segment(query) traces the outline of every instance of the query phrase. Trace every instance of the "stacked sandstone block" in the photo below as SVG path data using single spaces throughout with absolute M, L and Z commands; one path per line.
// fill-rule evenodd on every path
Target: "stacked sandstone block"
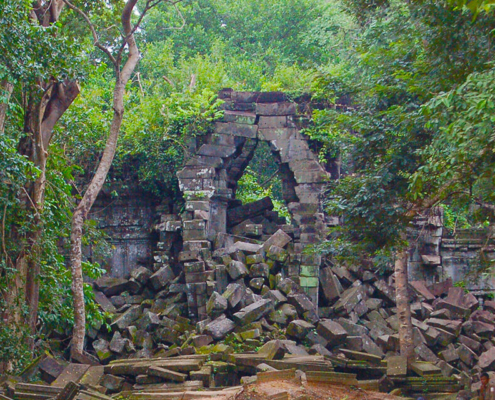
M 311 150 L 306 139 L 297 127 L 296 104 L 289 101 L 284 93 L 235 92 L 227 88 L 220 92 L 220 98 L 224 100 L 225 118 L 215 124 L 215 131 L 207 136 L 204 142 L 197 150 L 195 156 L 188 161 L 184 169 L 178 173 L 179 183 L 186 200 L 186 211 L 182 216 L 184 250 L 181 254 L 187 281 L 190 312 L 199 319 L 205 316 L 207 296 L 206 285 L 208 274 L 201 252 L 213 250 L 212 245 L 218 234 L 226 233 L 228 228 L 234 228 L 227 220 L 227 210 L 234 199 L 238 181 L 252 158 L 258 141 L 268 141 L 273 154 L 280 165 L 284 194 L 297 234 L 295 238 L 295 253 L 291 257 L 286 275 L 296 281 L 317 305 L 320 257 L 303 254 L 305 248 L 320 241 L 324 226 L 320 203 L 321 192 L 328 176 Z

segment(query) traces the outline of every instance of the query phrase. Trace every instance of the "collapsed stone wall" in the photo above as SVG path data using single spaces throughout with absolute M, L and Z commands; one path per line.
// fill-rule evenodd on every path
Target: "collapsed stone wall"
M 483 274 L 479 272 L 483 269 L 481 254 L 483 253 L 485 260 L 495 260 L 495 240 L 491 237 L 490 232 L 483 229 L 464 229 L 458 230 L 454 233 L 448 231 L 444 226 L 443 211 L 442 207 L 437 207 L 418 217 L 414 221 L 409 233 L 410 241 L 413 245 L 413 250 L 410 256 L 409 269 L 409 281 L 423 280 L 429 285 L 450 279 L 455 283 L 461 284 L 475 294 L 480 295 L 492 292 L 495 287 L 495 277 L 491 274 Z
M 235 200 L 237 184 L 253 155 L 259 141 L 269 142 L 272 153 L 279 165 L 283 184 L 283 197 L 286 202 L 293 221 L 292 227 L 282 223 L 280 228 L 293 238 L 293 250 L 289 256 L 290 260 L 283 273 L 297 282 L 315 305 L 318 299 L 319 269 L 321 258 L 317 255 L 307 255 L 303 253 L 306 246 L 320 242 L 325 229 L 321 203 L 321 193 L 329 175 L 319 163 L 317 156 L 310 148 L 307 139 L 299 130 L 296 116 L 297 108 L 295 103 L 289 102 L 285 94 L 277 92 L 237 92 L 227 89 L 220 92 L 220 98 L 224 100 L 225 115 L 222 121 L 216 123 L 214 132 L 208 135 L 203 143 L 178 175 L 180 187 L 185 197 L 185 211 L 181 216 L 183 250 L 180 254 L 180 260 L 183 264 L 189 291 L 188 296 L 189 308 L 200 320 L 206 317 L 206 303 L 208 298 L 206 286 L 211 274 L 204 268 L 205 252 L 216 250 L 215 241 L 223 242 L 219 247 L 224 247 L 229 234 L 238 226 L 248 220 L 255 210 L 243 208 Z M 234 237 L 232 245 L 241 240 Z
M 288 260 L 284 263 L 282 275 L 296 281 L 316 306 L 325 288 L 319 289 L 321 257 L 304 254 L 304 248 L 323 239 L 325 226 L 338 224 L 338 219 L 324 216 L 321 203 L 321 193 L 326 181 L 330 177 L 311 150 L 307 139 L 299 130 L 304 125 L 297 111 L 304 107 L 289 101 L 283 93 L 235 92 L 227 88 L 219 93 L 224 102 L 225 115 L 222 121 L 216 122 L 214 132 L 192 145 L 193 155 L 178 176 L 185 200 L 185 212 L 171 214 L 168 207 L 158 206 L 158 200 L 135 189 L 119 190 L 118 198 L 112 198 L 110 189 L 100 195 L 91 215 L 106 232 L 114 249 L 112 257 L 104 264 L 112 277 L 128 278 L 131 271 L 141 266 L 153 267 L 155 271 L 169 264 L 176 277 L 184 270 L 189 292 L 189 310 L 199 319 L 204 318 L 206 302 L 212 292 L 206 288 L 216 280 L 214 266 L 205 264 L 215 250 L 242 241 L 259 245 L 280 228 L 293 239 L 288 252 Z M 450 238 L 443 227 L 442 209 L 434 209 L 429 213 L 416 219 L 409 235 L 416 244 L 411 255 L 409 268 L 410 280 L 424 280 L 428 285 L 450 278 L 455 282 L 465 281 L 469 289 L 480 292 L 492 290 L 495 286 L 493 278 L 474 279 L 471 275 L 482 247 L 488 252 L 488 258 L 493 258 L 495 245 L 473 232 L 461 232 Z M 272 153 L 267 155 L 278 163 L 284 198 L 292 217 L 292 225 L 288 224 L 273 211 L 271 201 L 267 199 L 243 206 L 235 198 L 238 182 L 252 158 L 258 144 L 263 141 L 269 144 Z M 91 248 L 87 248 L 87 255 L 91 258 Z M 168 199 L 160 199 L 162 203 L 168 203 Z
M 103 310 L 113 314 L 110 333 L 104 326 L 89 330 L 87 340 L 101 364 L 116 359 L 152 359 L 158 357 L 181 356 L 188 357 L 197 352 L 217 358 L 217 352 L 224 352 L 223 361 L 231 363 L 230 353 L 234 351 L 227 343 L 236 343 L 249 352 L 261 347 L 257 355 L 264 359 L 283 358 L 285 354 L 303 357 L 313 354 L 323 356 L 336 365 L 347 364 L 351 359 L 380 365 L 385 356 L 391 365 L 399 352 L 398 322 L 393 270 L 377 273 L 373 265 L 321 265 L 321 257 L 304 253 L 305 247 L 324 238 L 326 226 L 333 220 L 323 215 L 319 195 L 328 177 L 298 127 L 296 106 L 279 93 L 239 93 L 228 90 L 221 93 L 226 109 L 224 120 L 217 123 L 213 133 L 206 136 L 178 176 L 185 199 L 185 210 L 179 215 L 159 208 L 160 222 L 153 228 L 160 234 L 151 263 L 134 269 L 129 279 L 101 278 L 94 283 L 96 300 Z M 467 261 L 475 249 L 458 238 L 446 238 L 440 209 L 416 219 L 409 233 L 416 243 L 410 262 L 410 294 L 415 352 L 420 360 L 435 363 L 427 368 L 437 378 L 455 377 L 447 382 L 468 381 L 472 371 L 486 371 L 495 367 L 495 302 L 480 302 L 473 293 L 466 293 L 445 277 L 457 277 L 447 268 L 456 268 L 460 258 Z M 278 161 L 284 182 L 284 196 L 292 217 L 291 225 L 277 215 L 269 198 L 243 205 L 234 198 L 238 181 L 253 155 L 259 141 L 269 141 L 272 154 Z M 150 384 L 161 380 L 139 365 L 136 378 L 119 378 L 121 383 Z M 135 367 L 135 360 L 118 362 L 127 372 Z M 215 385 L 225 385 L 224 376 L 214 375 Z M 203 372 L 206 382 L 212 373 Z M 476 246 L 488 245 L 480 239 Z M 240 362 L 231 368 L 244 368 Z M 107 370 L 116 373 L 111 365 Z M 384 370 L 376 370 L 380 377 Z

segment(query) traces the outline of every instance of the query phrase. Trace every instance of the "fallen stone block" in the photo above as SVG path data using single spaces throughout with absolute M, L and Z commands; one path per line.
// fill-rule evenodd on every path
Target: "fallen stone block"
M 484 371 L 491 370 L 495 367 L 495 347 L 493 347 L 482 353 L 479 357 L 478 366 L 480 369 Z
M 451 313 L 448 309 L 444 308 L 442 308 L 430 314 L 430 317 L 433 318 L 444 319 L 448 320 L 452 319 L 452 317 Z
M 452 363 L 458 360 L 459 356 L 454 347 L 451 343 L 445 350 L 440 351 L 438 355 L 439 355 L 441 359 L 442 359 L 448 363 Z
M 373 283 L 373 285 L 376 289 L 377 293 L 379 296 L 377 297 L 381 297 L 390 303 L 390 304 L 395 305 L 396 301 L 396 295 L 395 288 L 387 284 L 388 283 L 384 280 L 380 280 L 378 281 Z
M 228 305 L 228 300 L 217 292 L 213 292 L 206 306 L 206 310 L 208 315 L 213 317 L 214 318 L 218 317 L 219 316 L 227 309 Z
M 116 278 L 104 276 L 97 279 L 94 284 L 95 288 L 103 292 L 107 296 L 112 296 L 117 295 L 127 290 L 129 286 L 129 280 L 121 278 Z
M 105 312 L 111 313 L 115 313 L 117 309 L 116 308 L 112 303 L 109 298 L 102 293 L 103 292 L 97 291 L 95 289 L 94 293 L 95 297 L 95 301 L 100 305 L 101 309 Z
M 287 298 L 278 290 L 268 290 L 263 296 L 264 299 L 268 299 L 272 301 L 275 307 L 279 304 L 287 301 Z
M 427 287 L 430 292 L 436 297 L 438 297 L 444 294 L 448 293 L 449 289 L 453 287 L 453 283 L 451 278 L 448 278 L 448 279 L 442 282 L 435 283 Z
M 148 368 L 147 374 L 150 376 L 158 377 L 164 380 L 169 381 L 179 382 L 183 382 L 187 379 L 187 375 L 185 374 L 169 370 L 165 368 L 161 367 L 152 366 Z
M 57 395 L 57 396 L 53 398 L 56 400 L 73 400 L 79 394 L 81 387 L 76 383 L 72 381 L 69 381 Z M 21 398 L 21 396 L 18 396 L 17 393 L 16 394 L 15 398 Z M 18 388 L 18 386 L 20 385 L 16 385 L 16 393 Z M 33 396 L 31 396 L 27 398 L 33 398 Z
M 109 347 L 110 351 L 115 352 L 113 353 L 121 354 L 124 352 L 126 343 L 126 339 L 122 338 L 122 337 L 119 331 L 115 331 L 111 341 L 110 342 Z
M 407 375 L 408 367 L 407 358 L 402 356 L 394 356 L 387 358 L 387 377 L 394 377 L 405 378 Z
M 296 338 L 300 340 L 304 339 L 308 334 L 309 332 L 315 328 L 316 327 L 312 324 L 303 320 L 293 320 L 295 321 L 291 321 L 287 327 L 286 331 L 289 336 Z
M 161 289 L 168 283 L 172 281 L 175 277 L 175 276 L 170 266 L 166 265 L 160 269 L 150 277 L 150 282 L 154 290 L 157 291 Z
M 440 328 L 445 330 L 455 335 L 456 336 L 458 336 L 461 330 L 462 326 L 462 321 L 456 320 L 446 320 L 434 318 L 431 318 L 426 320 L 427 325 L 437 328 Z
M 309 354 L 318 354 L 324 356 L 331 356 L 333 355 L 330 351 L 326 349 L 326 347 L 321 344 L 314 344 L 309 350 Z
M 131 277 L 142 285 L 146 285 L 152 275 L 152 271 L 145 267 L 140 267 L 131 271 Z
M 464 335 L 460 335 L 459 338 L 459 342 L 466 346 L 475 352 L 479 352 L 479 351 L 481 347 L 481 343 L 475 340 Z
M 340 352 L 346 356 L 347 358 L 360 361 L 366 361 L 375 364 L 380 364 L 382 359 L 382 357 L 367 353 L 363 352 L 345 349 L 340 349 Z
M 236 280 L 244 277 L 248 275 L 249 273 L 248 269 L 246 268 L 245 264 L 239 261 L 231 261 L 228 267 L 228 272 L 232 280 Z
M 51 357 L 45 357 L 39 364 L 39 368 L 41 376 L 43 380 L 50 384 L 61 374 L 65 367 Z
M 100 385 L 108 389 L 110 393 L 116 393 L 121 391 L 124 383 L 125 382 L 125 378 L 109 374 L 105 374 L 102 379 L 100 383 Z
M 285 345 L 279 340 L 273 340 L 266 343 L 258 350 L 258 354 L 267 360 L 282 360 L 287 352 Z
M 344 373 L 335 372 L 319 371 L 306 371 L 306 376 L 308 384 L 316 383 L 323 384 L 334 384 L 347 385 L 358 386 L 358 382 L 356 378 L 356 374 Z
M 384 354 L 382 350 L 369 336 L 365 335 L 362 336 L 363 351 L 370 354 L 373 354 L 379 357 L 383 357 L 385 355 Z M 390 338 L 394 338 L 392 334 Z
M 434 363 L 439 361 L 439 358 L 425 345 L 427 344 L 421 344 L 417 346 L 416 346 L 414 350 L 417 355 L 418 355 L 419 359 L 425 361 L 434 362 Z
M 468 317 L 471 313 L 470 309 L 459 306 L 446 300 L 440 299 L 434 303 L 434 309 L 438 311 L 438 310 L 445 309 L 449 311 L 452 319 L 464 319 Z M 435 317 L 433 313 L 429 316 Z
M 213 338 L 218 340 L 223 338 L 229 333 L 234 330 L 236 326 L 234 322 L 223 315 L 207 324 L 205 328 L 205 332 L 213 337 Z
M 348 314 L 352 312 L 358 303 L 365 299 L 365 295 L 362 286 L 354 286 L 344 291 L 341 296 L 335 304 L 333 308 L 334 308 L 335 313 L 340 314 Z
M 346 330 L 337 322 L 332 320 L 324 319 L 319 322 L 317 329 L 317 333 L 319 334 L 327 340 L 330 346 L 338 345 L 339 344 L 343 344 L 345 339 L 348 335 Z
M 431 363 L 413 362 L 410 365 L 412 370 L 420 376 L 423 377 L 433 375 L 438 375 L 441 373 L 441 369 L 435 365 Z
M 221 295 L 228 300 L 228 305 L 232 308 L 236 307 L 245 295 L 246 290 L 245 286 L 243 286 L 237 283 L 232 283 L 227 286 L 225 292 Z
M 475 352 L 470 349 L 470 348 L 463 344 L 460 344 L 458 348 L 456 350 L 458 355 L 462 362 L 463 362 L 469 367 L 473 367 L 475 362 L 478 358 L 478 357 Z
M 341 326 L 345 329 L 349 336 L 358 336 L 367 335 L 369 334 L 369 330 L 367 327 L 353 323 L 351 320 L 340 317 L 337 321 Z
M 161 321 L 157 314 L 154 313 L 149 311 L 145 311 L 142 316 L 138 319 L 136 323 L 136 327 L 139 329 L 144 330 L 149 332 L 155 330 L 161 323 Z
M 262 247 L 264 251 L 268 251 L 272 245 L 280 248 L 284 248 L 286 245 L 292 241 L 292 238 L 286 233 L 283 230 L 279 229 L 268 239 L 266 240 L 262 246 Z
M 90 367 L 90 365 L 80 364 L 76 364 L 70 363 L 72 364 L 67 365 L 62 372 L 57 378 L 51 385 L 51 386 L 59 388 L 63 388 L 70 382 L 78 382 L 88 370 Z
M 298 293 L 296 294 L 289 294 L 287 297 L 288 303 L 294 306 L 296 309 L 298 313 L 302 314 L 308 311 L 312 311 L 315 310 L 315 306 L 311 301 L 307 295 L 303 293 Z
M 459 307 L 471 310 L 472 311 L 477 310 L 479 303 L 476 297 L 471 293 L 465 293 L 464 289 L 460 287 L 450 287 L 448 293 L 447 297 L 445 300 L 449 303 L 454 304 Z
M 102 362 L 107 362 L 113 359 L 114 358 L 114 354 L 110 351 L 109 346 L 109 342 L 103 339 L 100 339 L 93 342 L 92 345 L 97 355 L 98 359 Z
M 228 222 L 228 226 L 231 227 L 237 225 L 245 220 L 250 219 L 263 214 L 267 210 L 273 210 L 273 205 L 272 200 L 268 196 L 264 198 L 257 201 L 246 204 L 239 207 L 233 208 L 228 210 L 227 214 Z
M 291 380 L 295 378 L 295 369 L 285 369 L 287 370 L 261 372 L 257 373 L 257 382 L 259 383 L 275 381 L 284 380 Z
M 356 351 L 363 351 L 363 338 L 360 336 L 347 336 L 345 339 L 345 348 Z
M 129 326 L 141 316 L 141 305 L 136 305 L 129 308 L 129 309 L 119 316 L 114 320 L 111 325 L 112 329 L 114 329 L 122 331 Z
M 341 293 L 341 286 L 336 277 L 330 268 L 325 268 L 320 270 L 319 278 L 320 282 L 320 286 L 322 289 L 325 299 L 330 302 L 340 297 Z
M 233 314 L 234 321 L 241 325 L 248 324 L 261 318 L 266 315 L 273 310 L 273 304 L 271 300 L 263 299 L 241 309 L 238 313 Z

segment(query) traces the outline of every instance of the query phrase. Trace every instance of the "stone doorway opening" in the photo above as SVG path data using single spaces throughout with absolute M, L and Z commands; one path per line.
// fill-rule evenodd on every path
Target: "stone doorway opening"
M 188 293 L 189 311 L 198 318 L 206 317 L 206 280 L 210 273 L 204 269 L 208 262 L 202 257 L 203 249 L 209 249 L 214 256 L 216 250 L 229 249 L 237 242 L 260 246 L 273 230 L 290 238 L 289 261 L 284 268 L 283 275 L 297 283 L 316 306 L 318 301 L 320 256 L 303 253 L 307 247 L 319 242 L 325 226 L 322 210 L 321 193 L 329 176 L 309 147 L 308 140 L 300 131 L 298 125 L 297 104 L 290 101 L 284 93 L 237 92 L 227 89 L 219 93 L 224 102 L 225 115 L 222 121 L 216 122 L 214 132 L 208 135 L 183 170 L 178 173 L 180 188 L 184 195 L 186 212 L 182 213 L 183 262 Z M 241 178 L 255 156 L 266 164 L 280 180 L 280 193 L 292 220 L 290 224 L 274 210 L 270 195 L 244 205 L 236 196 Z M 193 266 L 202 272 L 192 271 Z M 269 163 L 270 157 L 275 163 Z M 200 281 L 204 275 L 205 281 Z

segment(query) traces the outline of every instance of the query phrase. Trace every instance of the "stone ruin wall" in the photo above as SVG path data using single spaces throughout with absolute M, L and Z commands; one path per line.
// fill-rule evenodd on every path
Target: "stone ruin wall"
M 268 142 L 272 153 L 279 165 L 283 184 L 283 197 L 287 204 L 293 222 L 293 226 L 281 225 L 280 228 L 293 237 L 294 241 L 285 275 L 295 280 L 316 305 L 318 297 L 319 268 L 321 261 L 320 256 L 303 254 L 304 248 L 322 240 L 321 234 L 324 230 L 324 219 L 320 202 L 322 190 L 329 176 L 318 162 L 317 156 L 310 150 L 307 140 L 300 132 L 296 123 L 296 104 L 289 101 L 283 93 L 236 92 L 224 89 L 219 95 L 225 102 L 226 111 L 222 121 L 216 123 L 214 132 L 208 136 L 195 155 L 178 174 L 180 189 L 184 194 L 186 202 L 182 220 L 183 250 L 180 254 L 180 261 L 184 262 L 185 277 L 190 289 L 189 308 L 196 309 L 199 319 L 206 317 L 206 284 L 209 273 L 203 270 L 201 249 L 215 250 L 226 245 L 226 241 L 236 242 L 242 240 L 228 234 L 229 229 L 245 221 L 244 208 L 233 209 L 237 184 L 253 156 L 259 140 Z
M 443 224 L 443 209 L 435 208 L 426 215 L 422 215 L 414 220 L 414 226 L 409 233 L 412 242 L 417 242 L 410 257 L 409 272 L 410 281 L 423 280 L 429 285 L 450 279 L 455 283 L 462 284 L 476 295 L 480 295 L 492 292 L 495 288 L 495 277 L 491 274 L 482 274 L 478 273 L 480 266 L 480 252 L 482 248 L 488 259 L 495 260 L 495 241 L 491 239 L 488 231 L 476 229 L 461 229 L 453 234 L 447 231 Z
M 84 250 L 85 256 L 91 261 L 97 261 L 101 263 L 112 277 L 128 277 L 132 271 L 140 266 L 152 265 L 153 261 L 153 252 L 156 245 L 158 235 L 153 230 L 154 222 L 159 211 L 158 200 L 149 195 L 145 195 L 135 187 L 125 188 L 113 186 L 110 190 L 103 189 L 97 199 L 88 218 L 98 221 L 99 228 L 104 230 L 111 248 L 112 255 L 106 260 L 100 260 L 91 245 L 87 246 Z M 114 190 L 118 191 L 118 196 L 114 197 L 110 194 Z
M 173 260 L 175 273 L 184 270 L 188 287 L 188 305 L 198 319 L 204 317 L 210 290 L 206 288 L 213 275 L 203 264 L 204 259 L 218 248 L 233 245 L 240 239 L 234 234 L 239 232 L 246 212 L 256 215 L 256 207 L 266 213 L 266 205 L 263 201 L 252 204 L 251 208 L 241 207 L 235 196 L 238 182 L 253 156 L 259 141 L 269 142 L 272 155 L 278 164 L 283 187 L 283 196 L 292 217 L 292 225 L 287 225 L 280 219 L 278 227 L 295 239 L 291 249 L 291 261 L 286 264 L 284 273 L 298 283 L 316 305 L 318 298 L 321 257 L 303 254 L 303 248 L 321 240 L 326 225 L 332 224 L 332 220 L 322 214 L 321 192 L 329 175 L 319 163 L 300 130 L 301 123 L 297 113 L 297 104 L 289 102 L 283 93 L 236 92 L 224 89 L 219 96 L 224 100 L 225 115 L 223 120 L 216 123 L 214 132 L 206 136 L 202 142 L 196 144 L 195 154 L 178 174 L 181 189 L 185 199 L 185 213 L 169 214 L 158 200 L 131 188 L 119 191 L 120 197 L 113 199 L 106 191 L 100 195 L 91 215 L 107 233 L 114 248 L 113 254 L 105 265 L 112 277 L 128 277 L 131 271 L 143 265 L 155 265 L 154 270 Z M 432 214 L 417 219 L 410 237 L 421 237 L 411 255 L 409 272 L 411 280 L 424 280 L 429 285 L 452 277 L 454 282 L 466 281 L 468 288 L 480 294 L 495 289 L 495 279 L 483 277 L 474 280 L 471 273 L 481 247 L 487 245 L 486 239 L 474 232 L 460 232 L 454 237 L 446 236 L 441 211 L 435 210 Z M 487 250 L 493 255 L 495 247 L 490 243 Z M 255 224 L 243 229 L 258 229 Z M 91 247 L 85 252 L 91 259 Z

